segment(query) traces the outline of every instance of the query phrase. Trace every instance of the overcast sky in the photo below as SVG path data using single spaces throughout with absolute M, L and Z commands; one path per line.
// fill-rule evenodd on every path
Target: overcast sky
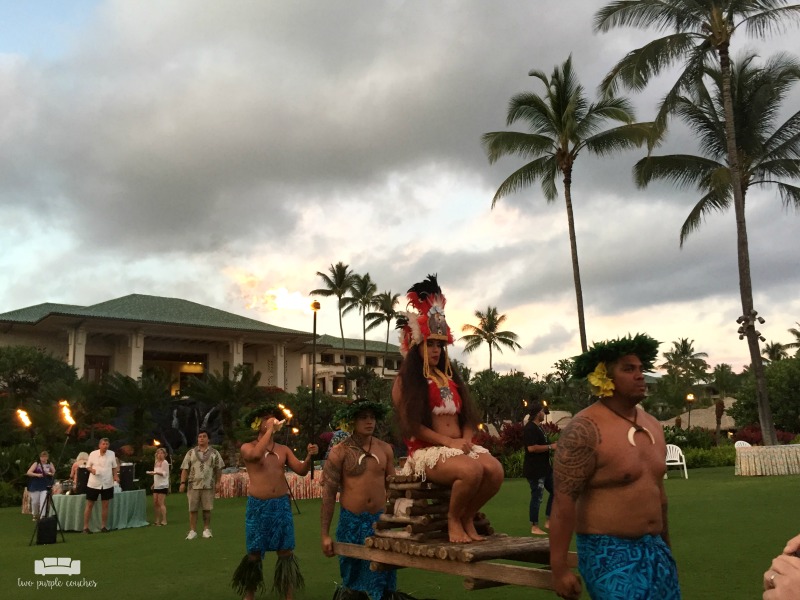
M 315 1 L 49 1 L 0 4 L 0 313 L 45 302 L 88 305 L 133 293 L 183 298 L 281 326 L 311 331 L 308 292 L 323 282 L 314 274 L 341 260 L 358 273 L 369 273 L 381 289 L 399 292 L 435 272 L 448 299 L 447 319 L 457 337 L 463 323 L 477 323 L 473 311 L 495 305 L 523 347 L 494 357 L 495 370 L 546 374 L 555 361 L 580 352 L 564 196 L 548 205 L 537 186 L 490 206 L 496 187 L 523 162 L 510 157 L 490 166 L 479 143 L 482 133 L 505 129 L 507 102 L 516 92 L 543 92 L 528 70 L 550 71 L 570 55 L 589 96 L 615 61 L 656 34 L 622 29 L 599 35 L 592 32 L 592 16 L 600 4 L 590 0 Z M 678 231 L 698 196 L 663 184 L 637 191 L 630 172 L 642 151 L 601 159 L 582 153 L 573 175 L 573 199 L 589 341 L 644 331 L 665 343 L 687 336 L 715 364 L 728 362 L 737 370 L 749 361 L 746 343 L 738 340 L 736 318 L 740 314 L 734 212 L 713 215 L 680 249 Z M 774 189 L 748 194 L 748 221 L 755 307 L 768 321 L 759 328 L 769 341 L 791 342 L 787 329 L 800 320 L 798 214 L 783 208 Z M 662 77 L 632 98 L 639 118 L 648 121 L 671 79 Z M 764 56 L 777 49 L 791 49 L 796 30 L 763 44 L 740 37 L 732 52 L 755 47 Z M 317 332 L 339 335 L 335 299 L 322 299 Z M 669 151 L 696 152 L 691 136 L 676 129 L 666 142 Z M 473 371 L 489 367 L 486 348 L 462 358 Z M 361 337 L 360 318 L 345 316 L 345 335 Z M 795 93 L 785 108 L 794 112 L 800 103 Z

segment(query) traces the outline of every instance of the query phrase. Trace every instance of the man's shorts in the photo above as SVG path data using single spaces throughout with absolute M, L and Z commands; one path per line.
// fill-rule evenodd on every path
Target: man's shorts
M 98 497 L 104 501 L 112 499 L 114 494 L 114 488 L 112 487 L 102 489 L 98 489 L 87 487 L 86 490 L 86 495 L 87 501 L 91 501 L 94 502 L 98 500 Z
M 213 503 L 215 494 L 214 489 L 189 489 L 187 492 L 188 503 L 190 512 L 196 512 L 201 509 L 204 511 L 209 511 L 213 509 Z

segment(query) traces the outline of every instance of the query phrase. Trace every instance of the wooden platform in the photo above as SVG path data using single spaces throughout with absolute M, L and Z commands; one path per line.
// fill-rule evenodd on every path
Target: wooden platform
M 370 561 L 372 570 L 384 570 L 388 568 L 409 567 L 465 577 L 464 587 L 469 590 L 510 584 L 552 590 L 552 580 L 549 568 L 549 542 L 548 538 L 511 537 L 504 534 L 490 535 L 485 541 L 465 544 L 455 544 L 448 541 L 398 539 L 391 551 L 374 547 L 375 538 L 368 538 L 365 546 L 335 542 L 333 547 L 336 554 Z M 568 565 L 572 568 L 577 566 L 577 554 L 570 552 Z M 534 564 L 538 566 L 508 564 L 499 560 Z

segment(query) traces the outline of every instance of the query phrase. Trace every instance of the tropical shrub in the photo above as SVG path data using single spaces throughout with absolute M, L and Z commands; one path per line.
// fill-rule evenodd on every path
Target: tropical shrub
M 521 449 L 504 455 L 500 459 L 504 471 L 505 478 L 519 478 L 523 476 L 524 450 Z
M 505 422 L 501 429 L 499 438 L 504 454 L 512 453 L 523 448 L 523 435 L 524 425 L 520 422 Z
M 683 450 L 688 468 L 697 468 L 733 466 L 735 465 L 736 454 L 735 447 L 731 445 L 725 445 L 721 446 L 704 448 L 694 448 L 690 447 Z
M 756 423 L 752 423 L 736 432 L 732 438 L 736 441 L 745 441 L 753 445 L 763 445 L 763 437 L 760 425 Z M 780 430 L 776 430 L 777 439 L 780 444 L 787 444 L 792 443 L 797 436 L 793 433 Z

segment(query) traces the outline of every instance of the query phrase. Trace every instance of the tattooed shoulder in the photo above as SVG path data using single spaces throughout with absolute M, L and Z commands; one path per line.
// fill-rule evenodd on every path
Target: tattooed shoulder
M 601 439 L 600 430 L 592 419 L 586 416 L 580 416 L 573 419 L 559 438 L 554 464 L 554 476 L 556 489 L 575 500 L 579 497 L 595 470 L 596 464 L 596 451 Z

